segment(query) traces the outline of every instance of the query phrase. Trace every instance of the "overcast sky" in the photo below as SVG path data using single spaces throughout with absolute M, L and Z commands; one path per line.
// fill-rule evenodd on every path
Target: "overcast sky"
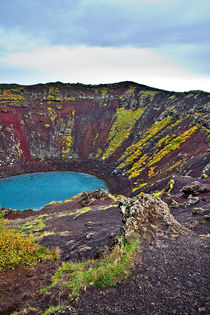
M 197 89 L 210 91 L 210 0 L 0 0 L 0 83 L 8 83 L 31 84 L 58 81 L 74 83 L 78 82 L 92 84 L 117 82 L 127 80 L 167 90 L 182 91 Z

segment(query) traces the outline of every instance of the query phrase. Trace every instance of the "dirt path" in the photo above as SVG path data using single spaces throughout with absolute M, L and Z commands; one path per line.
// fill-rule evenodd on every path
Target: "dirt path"
M 157 241 L 154 245 L 150 246 L 146 243 L 142 244 L 143 252 L 138 258 L 135 270 L 129 279 L 122 284 L 115 287 L 107 289 L 99 294 L 97 290 L 89 290 L 80 297 L 75 309 L 77 315 L 87 314 L 92 315 L 107 314 L 130 314 L 134 315 L 153 314 L 209 314 L 210 308 L 210 300 L 208 300 L 208 281 L 209 277 L 208 260 L 209 255 L 207 242 L 196 237 L 181 237 L 175 240 L 164 238 Z
M 174 189 L 174 194 L 167 196 L 166 201 L 170 204 L 172 199 L 179 203 L 178 207 L 171 209 L 176 219 L 187 226 L 194 221 L 193 231 L 184 236 L 174 237 L 163 232 L 151 241 L 141 240 L 141 252 L 137 255 L 135 268 L 129 278 L 124 282 L 113 287 L 100 291 L 88 288 L 80 296 L 75 304 L 70 304 L 67 291 L 60 292 L 54 291 L 50 293 L 40 294 L 40 289 L 51 283 L 51 277 L 63 261 L 78 261 L 95 257 L 103 251 L 104 247 L 112 246 L 114 237 L 121 234 L 121 213 L 116 201 L 108 197 L 95 199 L 88 205 L 81 204 L 81 198 L 73 198 L 70 202 L 50 205 L 38 212 L 31 212 L 10 214 L 10 223 L 14 226 L 18 224 L 25 225 L 30 224 L 30 232 L 40 239 L 41 244 L 48 247 L 59 247 L 61 261 L 53 262 L 41 262 L 35 269 L 21 268 L 0 273 L 0 315 L 8 315 L 15 311 L 20 315 L 40 315 L 51 306 L 62 304 L 66 305 L 65 309 L 55 314 L 87 315 L 130 314 L 136 315 L 153 314 L 169 315 L 174 314 L 181 315 L 198 314 L 205 315 L 210 313 L 210 301 L 208 297 L 209 261 L 209 238 L 200 238 L 199 234 L 206 234 L 209 227 L 209 220 L 201 223 L 203 216 L 209 214 L 209 196 L 206 192 L 199 195 L 199 199 L 196 203 L 196 208 L 202 208 L 204 212 L 194 215 L 193 211 L 195 205 L 184 203 L 192 199 L 183 198 L 180 194 L 180 187 Z M 36 229 L 42 219 L 42 230 Z M 34 308 L 23 311 L 20 311 L 29 307 Z

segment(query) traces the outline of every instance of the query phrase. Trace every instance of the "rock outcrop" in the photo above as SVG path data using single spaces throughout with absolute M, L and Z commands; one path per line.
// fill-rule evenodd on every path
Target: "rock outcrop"
M 171 214 L 169 209 L 166 203 L 159 198 L 154 198 L 148 194 L 142 194 L 142 195 L 131 198 L 122 197 L 120 201 L 120 206 L 122 215 L 123 229 L 124 234 L 126 239 L 127 239 L 135 233 L 139 233 L 142 237 L 147 238 L 151 238 L 156 239 L 157 233 L 161 234 L 165 232 L 176 235 L 181 233 L 182 234 L 187 234 L 187 229 L 175 220 L 175 219 Z
M 184 197 L 189 197 L 190 195 L 192 196 L 196 196 L 202 193 L 204 193 L 208 191 L 207 187 L 206 187 L 199 182 L 198 181 L 194 181 L 194 182 L 188 185 L 184 186 L 181 190 L 181 193 L 182 191 Z

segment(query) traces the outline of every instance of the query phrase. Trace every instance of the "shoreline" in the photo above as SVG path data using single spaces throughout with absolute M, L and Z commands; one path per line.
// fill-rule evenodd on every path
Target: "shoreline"
M 132 192 L 133 185 L 132 181 L 126 175 L 124 176 L 119 173 L 117 174 L 113 173 L 114 168 L 104 163 L 97 162 L 88 160 L 84 160 L 67 162 L 66 160 L 47 160 L 45 161 L 36 161 L 30 164 L 29 162 L 16 164 L 15 166 L 1 167 L 0 170 L 0 179 L 15 176 L 26 174 L 41 172 L 65 171 L 69 171 L 89 174 L 97 177 L 104 180 L 109 188 L 109 192 L 115 194 L 123 194 L 129 196 Z

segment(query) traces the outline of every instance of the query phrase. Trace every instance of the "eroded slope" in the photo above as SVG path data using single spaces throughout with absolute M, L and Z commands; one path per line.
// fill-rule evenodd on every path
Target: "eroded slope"
M 109 179 L 112 172 L 112 180 L 128 177 L 131 185 L 121 185 L 122 192 L 129 194 L 136 194 L 143 190 L 151 191 L 155 182 L 170 178 L 175 174 L 198 176 L 207 176 L 208 170 L 208 112 L 210 101 L 210 94 L 200 91 L 194 91 L 183 93 L 169 92 L 155 89 L 129 82 L 96 86 L 64 84 L 58 82 L 31 86 L 7 85 L 0 85 L 0 170 L 1 176 L 41 169 L 49 169 L 50 165 L 58 169 L 62 168 L 84 170 Z

